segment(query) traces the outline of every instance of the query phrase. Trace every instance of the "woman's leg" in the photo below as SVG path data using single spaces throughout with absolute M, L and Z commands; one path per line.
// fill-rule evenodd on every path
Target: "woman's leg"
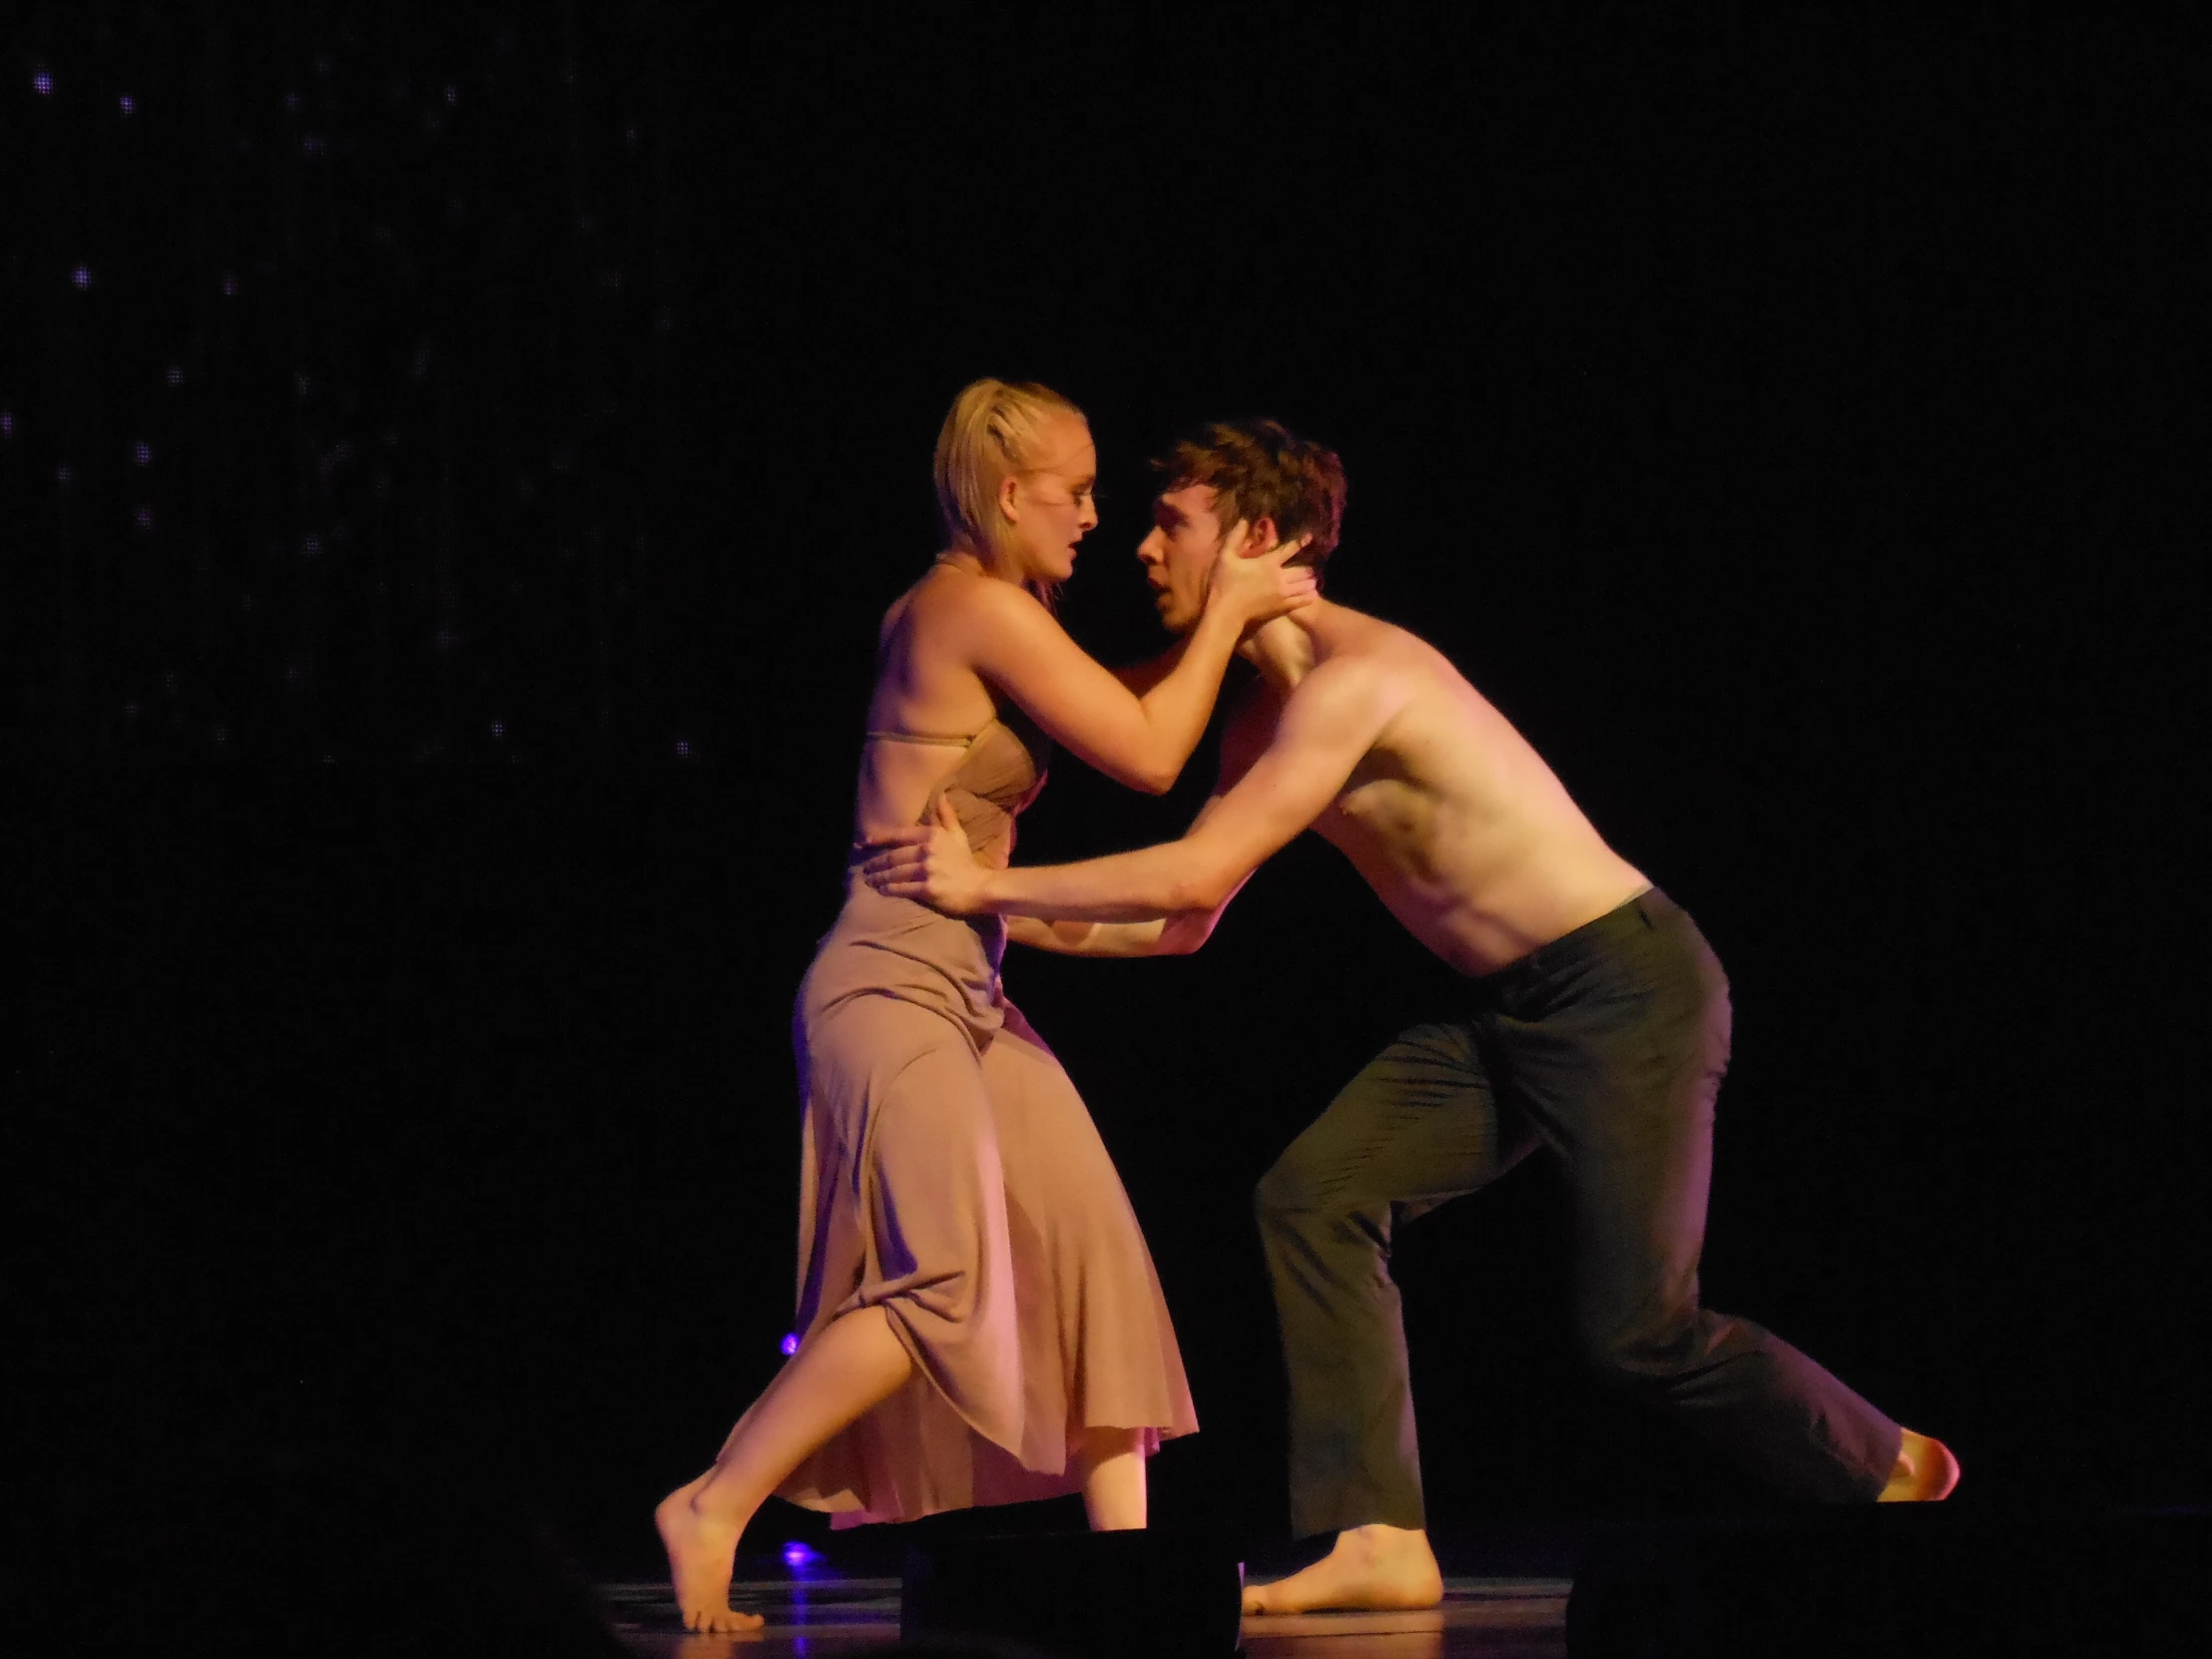
M 836 1318 L 801 1349 L 748 1411 L 710 1470 L 662 1500 L 655 1517 L 670 1559 L 672 1581 L 687 1630 L 732 1631 L 759 1627 L 761 1618 L 729 1609 L 728 1594 L 739 1537 L 762 1503 L 806 1456 L 905 1383 L 913 1373 L 912 1361 L 881 1307 L 865 1307 Z
M 1143 1529 L 1147 1524 L 1146 1462 L 1141 1442 L 1142 1430 L 1135 1428 L 1093 1427 L 1086 1429 L 1078 1457 L 1086 1513 L 1092 1531 Z
M 1005 1182 L 1010 1252 L 1024 1289 L 1022 1337 L 1029 1466 L 1048 1466 L 1063 1458 L 1082 1493 L 1093 1530 L 1136 1529 L 1147 1524 L 1147 1430 L 1165 1439 L 1197 1428 L 1175 1336 L 1140 1229 L 1112 1160 L 1078 1094 L 1050 1050 L 1009 1003 L 1003 1030 L 983 1057 Z
M 1018 1371 L 994 1363 L 1014 1339 L 999 1167 L 984 1088 L 967 1037 L 943 1017 L 889 996 L 863 996 L 808 1029 L 802 1059 L 812 1111 L 829 1121 L 815 1142 L 825 1162 L 813 1177 L 821 1204 L 845 1206 L 825 1222 L 798 1327 L 811 1335 L 732 1431 L 711 1469 L 662 1501 L 657 1513 L 686 1627 L 710 1632 L 754 1628 L 760 1619 L 731 1611 L 726 1598 L 739 1536 L 758 1508 L 811 1454 L 913 1379 L 916 1353 L 929 1358 L 935 1382 L 966 1390 L 953 1403 L 990 1421 L 1019 1420 Z M 864 1283 L 870 1303 L 815 1325 L 818 1296 L 836 1306 Z

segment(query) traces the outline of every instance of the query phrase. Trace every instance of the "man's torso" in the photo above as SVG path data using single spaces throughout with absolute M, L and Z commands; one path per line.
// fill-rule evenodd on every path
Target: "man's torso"
M 1335 663 L 1334 677 L 1369 676 L 1391 710 L 1378 737 L 1312 828 L 1346 854 L 1399 921 L 1437 955 L 1466 974 L 1485 974 L 1614 908 L 1650 884 L 1643 875 L 1608 848 L 1538 755 L 1440 653 L 1404 630 L 1333 604 L 1312 629 L 1319 668 Z M 1225 788 L 1275 740 L 1285 713 L 1319 684 L 1312 675 L 1286 694 L 1264 681 L 1248 697 L 1224 738 Z

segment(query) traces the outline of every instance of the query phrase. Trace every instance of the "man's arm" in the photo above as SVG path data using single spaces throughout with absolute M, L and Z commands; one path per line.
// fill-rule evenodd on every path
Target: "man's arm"
M 1161 954 L 1167 919 L 1118 923 L 1050 921 L 1027 915 L 1006 916 L 1008 942 L 1068 955 L 1103 958 L 1129 958 Z
M 1059 920 L 1050 921 L 1027 915 L 1006 916 L 1007 938 L 1012 942 L 1065 954 L 1099 958 L 1127 958 L 1192 953 L 1206 942 L 1227 906 L 1243 882 L 1210 911 L 1193 911 L 1142 921 L 1108 922 Z M 1252 754 L 1239 755 L 1234 723 L 1225 747 L 1223 775 L 1193 822 L 1193 831 L 1217 809 L 1233 779 L 1250 767 Z
M 1328 807 L 1403 700 L 1394 680 L 1364 661 L 1325 664 L 1313 671 L 1288 700 L 1268 748 L 1230 789 L 1176 841 L 1070 864 L 988 870 L 973 863 L 956 830 L 917 828 L 886 838 L 862 872 L 879 891 L 917 899 L 953 914 L 996 913 L 1050 921 L 1145 922 L 1158 918 L 1208 916 L 1207 926 L 1261 862 L 1306 828 Z

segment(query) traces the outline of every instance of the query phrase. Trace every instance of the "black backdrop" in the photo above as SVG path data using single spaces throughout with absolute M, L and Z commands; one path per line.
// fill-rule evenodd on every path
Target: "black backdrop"
M 233 1434 L 394 1453 L 517 1492 L 604 1566 L 649 1562 L 645 1516 L 772 1372 L 789 1308 L 796 1142 L 788 999 L 835 900 L 874 617 L 934 548 L 926 457 L 944 401 L 975 373 L 1045 378 L 1091 411 L 1109 494 L 1063 614 L 1107 658 L 1155 644 L 1134 564 L 1146 448 L 1192 416 L 1268 411 L 1341 448 L 1353 499 L 1331 593 L 1430 636 L 1538 743 L 1610 838 L 1696 912 L 1735 978 L 1739 1053 L 1723 1099 L 1707 1295 L 1778 1328 L 1966 1461 L 1962 1502 L 2170 1502 L 2211 1496 L 2193 1354 L 2202 1339 L 2203 1053 L 2192 947 L 2201 897 L 2191 642 L 2202 614 L 2203 462 L 2201 27 L 2102 13 L 2005 27 L 1793 6 L 1748 25 L 1698 11 L 1381 10 L 969 7 L 455 6 L 427 22 L 306 0 L 286 7 L 32 7 L 3 65 L 0 144 L 15 201 L 0 272 L 11 951 L 30 984 L 8 1068 L 10 1373 L 29 1386 L 3 1437 L 16 1460 Z M 1281 1528 L 1281 1382 L 1246 1199 L 1256 1175 L 1362 1058 L 1455 992 L 1327 849 L 1300 842 L 1260 873 L 1203 954 L 1158 964 L 1015 960 L 1009 985 L 1083 1086 L 1123 1169 L 1181 1323 L 1206 1432 L 1155 1465 L 1158 1514 Z M 1533 1168 L 1409 1231 L 1399 1254 L 1438 1525 L 1745 1504 L 1756 1496 L 1581 1382 L 1565 1352 L 1547 1176 Z M 1164 802 L 1130 797 L 1065 760 L 1025 828 L 1023 857 L 1069 857 L 1175 833 L 1206 787 L 1204 763 Z M 779 1510 L 755 1541 L 821 1531 Z

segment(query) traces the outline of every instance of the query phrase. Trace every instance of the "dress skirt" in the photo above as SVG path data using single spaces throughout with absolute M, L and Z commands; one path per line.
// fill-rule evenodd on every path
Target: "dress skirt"
M 800 1464 L 779 1494 L 845 1524 L 913 1518 L 942 1510 L 1055 1496 L 1079 1488 L 1075 1451 L 1086 1427 L 1140 1428 L 1144 1451 L 1197 1426 L 1178 1347 L 1150 1256 L 1122 1185 L 1087 1110 L 1053 1054 L 998 989 L 1003 927 L 995 918 L 951 918 L 851 879 L 845 904 L 803 984 L 794 1026 L 804 1101 L 797 1330 L 804 1344 L 843 1312 L 880 1306 L 916 1365 L 913 1380 Z

